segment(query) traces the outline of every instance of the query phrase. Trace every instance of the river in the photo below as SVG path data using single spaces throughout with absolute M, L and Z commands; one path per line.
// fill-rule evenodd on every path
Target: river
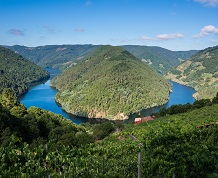
M 172 93 L 170 93 L 169 98 L 169 102 L 164 105 L 156 107 L 148 108 L 150 109 L 145 109 L 140 112 L 141 115 L 148 116 L 159 111 L 162 108 L 168 108 L 173 105 L 178 104 L 186 104 L 188 103 L 193 104 L 195 100 L 192 96 L 196 91 L 193 88 L 185 86 L 175 82 L 171 81 L 170 82 L 172 85 Z M 134 120 L 134 118 L 138 115 L 136 114 L 132 114 L 127 122 Z
M 60 71 L 59 70 L 51 69 L 47 69 L 50 73 L 50 78 L 46 83 L 42 84 L 40 84 L 31 88 L 30 89 L 20 100 L 20 102 L 24 104 L 28 109 L 32 106 L 38 107 L 59 114 L 63 115 L 66 118 L 77 124 L 83 123 L 88 121 L 88 119 L 87 118 L 79 117 L 69 114 L 63 111 L 61 107 L 56 103 L 54 99 L 55 95 L 58 91 L 50 86 L 50 82 L 52 78 L 60 73 Z M 195 100 L 192 96 L 195 91 L 195 90 L 189 87 L 170 81 L 171 82 L 173 87 L 173 91 L 170 95 L 170 99 L 168 103 L 164 105 L 159 107 L 155 107 L 143 110 L 141 113 L 145 116 L 147 116 L 151 114 L 151 113 L 158 112 L 161 108 L 165 107 L 167 108 L 174 104 L 184 104 L 188 103 L 192 104 Z M 133 120 L 136 114 L 132 114 L 134 115 L 131 115 L 129 121 Z

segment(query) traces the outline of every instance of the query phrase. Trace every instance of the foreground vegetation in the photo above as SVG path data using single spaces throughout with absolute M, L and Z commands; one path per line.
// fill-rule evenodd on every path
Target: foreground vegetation
M 74 163 L 71 164 L 72 158 L 79 164 L 83 165 L 87 163 L 82 161 L 82 154 L 86 152 L 83 148 L 88 144 L 92 145 L 96 140 L 102 139 L 109 135 L 113 131 L 115 130 L 115 124 L 108 122 L 94 125 L 86 124 L 83 126 L 75 124 L 59 115 L 38 108 L 32 107 L 30 109 L 26 109 L 24 105 L 19 103 L 16 99 L 15 95 L 10 89 L 6 89 L 0 96 L 0 165 L 0 177 L 23 177 L 28 176 L 35 177 L 44 177 L 48 172 L 52 173 L 58 170 L 64 165 L 68 170 L 72 166 L 75 167 Z M 68 175 L 73 175 L 73 172 L 68 172 Z M 68 151 L 72 153 L 70 158 L 67 154 L 71 154 Z M 66 166 L 70 163 L 70 164 L 68 169 Z M 65 165 L 63 162 L 69 162 Z M 94 163 L 96 161 L 93 157 Z
M 67 69 L 60 75 L 56 77 L 51 81 L 51 85 L 55 87 L 59 90 L 55 98 L 57 102 L 61 104 L 63 109 L 70 113 L 80 116 L 92 118 L 105 118 L 113 120 L 122 120 L 127 119 L 130 114 L 141 110 L 166 103 L 168 100 L 169 91 L 171 87 L 168 81 L 158 74 L 147 65 L 137 58 L 132 55 L 127 51 L 119 47 L 104 46 L 87 56 L 79 63 L 75 66 Z
M 17 96 L 19 96 L 27 92 L 28 88 L 29 87 L 37 83 L 37 82 L 41 82 L 49 78 L 49 73 L 41 68 L 35 64 L 25 59 L 21 56 L 20 55 L 15 53 L 8 49 L 1 47 L 0 48 L 0 94 L 5 88 L 9 88 L 13 89 Z
M 201 51 L 196 54 L 192 56 L 192 58 L 182 63 L 175 68 L 171 70 L 168 73 L 166 77 L 172 80 L 185 85 L 193 87 L 198 92 L 195 94 L 195 98 L 200 99 L 211 99 L 216 96 L 216 94 L 218 91 L 218 46 L 214 46 L 216 47 L 211 47 Z
M 178 114 L 166 115 L 155 120 L 140 124 L 134 127 L 133 123 L 124 125 L 107 122 L 95 125 L 86 124 L 82 125 L 76 125 L 59 115 L 33 107 L 27 110 L 24 106 L 19 104 L 13 94 L 10 90 L 4 90 L 0 97 L 0 173 L 1 177 L 47 177 L 50 175 L 52 177 L 115 177 L 128 177 L 132 178 L 137 177 L 138 153 L 140 150 L 142 153 L 141 167 L 142 177 L 203 177 L 218 177 L 218 127 L 216 124 L 218 116 L 218 95 L 211 103 L 205 102 L 198 109 L 193 108 L 186 112 Z M 197 129 L 196 126 L 202 126 Z M 117 132 L 113 133 L 116 128 Z

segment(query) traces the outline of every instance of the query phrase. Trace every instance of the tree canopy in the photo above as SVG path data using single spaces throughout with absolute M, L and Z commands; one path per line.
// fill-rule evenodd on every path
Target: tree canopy
M 60 75 L 56 77 L 51 81 L 51 85 L 57 88 L 59 91 L 55 97 L 56 101 L 61 104 L 63 109 L 76 115 L 94 118 L 103 118 L 119 120 L 127 119 L 130 114 L 153 106 L 161 105 L 167 102 L 169 93 L 171 86 L 168 81 L 161 76 L 140 60 L 132 55 L 127 51 L 120 47 L 104 46 L 99 48 L 94 52 L 86 57 L 79 63 L 77 65 L 67 69 Z
M 25 59 L 21 56 L 8 49 L 1 47 L 0 48 L 0 93 L 6 88 L 10 88 L 14 90 L 17 96 L 19 96 L 27 92 L 28 88 L 29 87 L 37 83 L 37 82 L 41 82 L 49 78 L 49 73 L 38 66 L 32 62 L 29 61 Z

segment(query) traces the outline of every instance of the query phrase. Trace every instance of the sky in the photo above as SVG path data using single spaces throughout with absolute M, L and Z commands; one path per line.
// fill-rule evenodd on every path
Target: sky
M 178 51 L 184 50 L 201 49 L 218 45 L 218 0 L 0 0 L 0 45 L 22 45 L 31 47 L 47 45 L 78 44 L 92 44 L 96 45 L 100 44 L 105 45 L 135 45 L 158 46 L 171 50 Z

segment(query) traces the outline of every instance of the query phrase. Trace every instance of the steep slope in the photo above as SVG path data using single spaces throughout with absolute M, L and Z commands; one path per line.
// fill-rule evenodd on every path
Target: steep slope
M 62 69 L 67 67 L 74 63 L 77 63 L 83 56 L 88 54 L 95 50 L 98 46 L 96 45 L 92 45 L 86 44 L 88 45 L 50 45 L 35 47 L 29 47 L 16 45 L 14 46 L 8 46 L 6 47 L 20 54 L 31 61 L 44 68 L 47 67 L 52 67 Z
M 92 45 L 86 44 L 88 45 L 50 45 L 35 47 L 29 47 L 16 45 L 14 46 L 8 46 L 6 47 L 20 54 L 26 58 L 43 67 L 52 67 L 62 69 L 64 69 L 80 61 L 82 57 L 92 52 L 100 46 L 96 45 Z M 121 47 L 128 51 L 135 56 L 140 59 L 144 62 L 149 65 L 159 73 L 162 74 L 166 72 L 170 67 L 178 65 L 182 60 L 185 60 L 197 52 L 197 50 L 185 51 L 171 51 L 160 47 L 150 46 L 126 45 Z
M 94 52 L 86 57 L 77 65 L 67 69 L 60 75 L 51 81 L 51 85 L 57 88 L 59 91 L 55 98 L 57 102 L 59 102 L 66 111 L 76 115 L 94 118 L 121 119 L 127 119 L 129 114 L 136 112 L 142 109 L 164 104 L 168 101 L 168 95 L 171 87 L 168 81 L 167 81 L 148 66 L 125 50 L 120 47 L 102 46 Z
M 171 70 L 166 76 L 167 78 L 182 84 L 193 87 L 198 92 L 194 95 L 197 99 L 208 98 L 210 99 L 214 97 L 218 91 L 218 46 L 214 46 L 216 47 L 211 47 L 201 51 L 194 55 L 191 59 L 184 62 L 179 65 L 174 69 Z
M 193 55 L 198 52 L 198 50 L 182 51 L 173 51 L 165 49 L 160 47 L 152 46 L 145 46 L 131 45 L 127 45 L 125 46 L 121 46 L 135 56 L 143 61 L 149 65 L 159 73 L 162 74 L 164 73 L 172 67 L 178 65 L 181 61 L 185 60 Z
M 27 92 L 28 87 L 36 83 L 44 80 L 49 78 L 49 73 L 41 68 L 35 64 L 25 59 L 21 56 L 8 49 L 1 47 L 0 48 L 0 92 L 2 92 L 4 88 L 11 88 L 15 91 L 18 96 L 23 94 L 23 93 Z

